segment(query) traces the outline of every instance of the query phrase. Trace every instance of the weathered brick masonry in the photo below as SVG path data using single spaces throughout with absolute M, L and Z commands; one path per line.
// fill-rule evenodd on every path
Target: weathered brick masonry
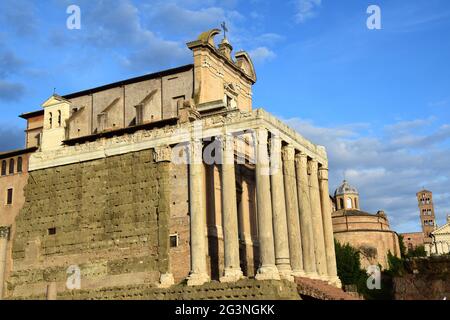
M 25 294 L 39 294 L 45 292 L 48 283 L 57 282 L 60 289 L 64 290 L 67 268 L 72 265 L 78 265 L 82 272 L 83 288 L 98 287 L 98 283 L 104 282 L 104 286 L 146 283 L 157 283 L 160 273 L 167 272 L 169 265 L 168 257 L 170 192 L 169 185 L 170 162 L 154 163 L 152 150 L 147 150 L 98 160 L 36 171 L 31 174 L 25 192 L 26 202 L 17 219 L 17 235 L 13 244 L 13 258 L 15 262 L 15 268 L 8 285 L 14 296 Z M 55 227 L 56 235 L 49 234 Z

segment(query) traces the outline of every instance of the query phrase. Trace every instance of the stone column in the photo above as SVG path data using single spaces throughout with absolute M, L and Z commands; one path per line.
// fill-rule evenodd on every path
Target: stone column
M 170 250 L 170 211 L 171 185 L 170 187 L 172 153 L 171 146 L 164 146 L 156 147 L 154 151 L 154 160 L 159 165 L 158 176 L 159 190 L 160 195 L 158 203 L 158 226 L 159 248 L 158 250 L 159 262 L 160 279 L 159 288 L 167 288 L 175 284 L 174 278 L 171 271 Z
M 220 278 L 220 282 L 234 282 L 243 278 L 243 273 L 240 267 L 239 250 L 238 214 L 237 209 L 236 184 L 235 175 L 234 152 L 234 140 L 232 134 L 226 134 L 223 136 L 222 147 L 222 180 L 222 209 L 223 221 L 224 243 L 224 262 L 225 266 L 224 271 L 224 276 Z
M 289 239 L 290 259 L 293 272 L 293 275 L 298 277 L 305 276 L 303 264 L 303 258 L 301 233 L 299 217 L 299 208 L 296 182 L 295 161 L 295 150 L 293 146 L 289 145 L 283 148 L 283 163 L 284 179 L 285 199 L 287 215 L 288 235 Z
M 4 226 L 0 226 L 0 300 L 2 300 L 4 296 L 5 280 L 6 269 L 7 255 L 7 249 L 10 231 L 10 227 Z
M 300 153 L 295 156 L 297 187 L 300 221 L 302 246 L 303 252 L 303 260 L 304 270 L 307 277 L 315 279 L 319 278 L 317 271 L 314 246 L 314 235 L 312 223 L 312 213 L 310 203 L 310 199 L 307 162 L 307 155 L 303 153 Z
M 328 282 L 327 271 L 327 266 L 325 248 L 325 244 L 321 205 L 318 175 L 318 164 L 317 160 L 312 160 L 308 162 L 310 176 L 309 177 L 309 183 L 310 199 L 312 216 L 312 220 L 314 239 L 314 245 L 316 261 L 317 271 L 321 279 Z
M 319 182 L 322 212 L 324 235 L 326 255 L 327 265 L 327 270 L 328 276 L 330 283 L 335 285 L 338 287 L 342 287 L 341 282 L 337 275 L 337 270 L 335 250 L 334 239 L 333 227 L 332 222 L 332 212 L 329 194 L 328 172 L 328 168 L 324 166 L 319 168 Z
M 256 182 L 257 204 L 258 226 L 258 232 L 260 256 L 260 265 L 256 277 L 257 280 L 269 280 L 274 279 L 279 280 L 280 278 L 278 271 L 275 265 L 275 260 L 274 241 L 272 215 L 270 181 L 270 171 L 267 140 L 268 138 L 268 133 L 266 129 L 260 128 L 256 130 Z
M 290 281 L 294 280 L 292 273 L 290 258 L 289 245 L 288 229 L 286 211 L 286 207 L 284 187 L 283 170 L 281 148 L 282 141 L 279 137 L 272 137 L 271 168 L 272 205 L 273 215 L 274 234 L 275 248 L 275 262 L 281 277 Z
M 203 151 L 201 139 L 195 138 L 191 140 L 190 148 L 189 167 L 189 195 L 190 217 L 190 234 L 191 272 L 186 283 L 190 286 L 202 285 L 210 280 L 207 272 L 206 251 L 206 210 L 203 193 L 205 180 L 203 166 L 203 159 L 202 155 Z

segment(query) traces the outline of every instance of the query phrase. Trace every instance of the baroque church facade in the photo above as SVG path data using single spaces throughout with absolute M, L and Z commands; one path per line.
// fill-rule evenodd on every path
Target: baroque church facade
M 293 281 L 297 276 L 325 281 L 337 287 L 341 286 L 337 273 L 328 182 L 328 161 L 325 148 L 314 144 L 264 110 L 252 107 L 252 86 L 257 80 L 251 57 L 243 50 L 232 56 L 232 46 L 225 37 L 217 47 L 213 39 L 220 31 L 215 29 L 204 33 L 186 46 L 193 52 L 193 64 L 62 96 L 54 94 L 42 104 L 42 110 L 22 115 L 27 121 L 27 148 L 19 152 L 0 154 L 7 161 L 13 157 L 23 156 L 21 177 L 25 181 L 16 188 L 24 191 L 6 219 L 0 214 L 0 296 L 8 298 L 46 297 L 50 299 L 68 295 L 68 270 L 78 270 L 82 289 L 95 291 L 106 287 L 119 288 L 142 285 L 165 289 L 182 282 L 194 288 L 214 280 L 231 284 L 242 279 Z M 19 178 L 6 174 L 0 181 Z

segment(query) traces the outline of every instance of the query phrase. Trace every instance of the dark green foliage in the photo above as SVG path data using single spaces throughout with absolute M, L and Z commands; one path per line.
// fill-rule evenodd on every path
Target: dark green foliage
M 335 241 L 335 245 L 337 266 L 337 272 L 340 279 L 343 285 L 350 285 L 357 284 L 360 279 L 361 273 L 361 268 L 359 252 L 348 244 L 342 245 L 339 242 Z
M 407 248 L 405 247 L 404 240 L 404 236 L 402 235 L 398 235 L 400 251 L 401 255 L 402 258 L 406 258 L 407 252 Z
M 393 295 L 392 292 L 392 276 L 387 272 L 382 272 L 381 277 L 381 289 L 376 289 L 372 290 L 368 289 L 367 284 L 368 276 L 365 270 L 361 268 L 360 256 L 359 251 L 348 244 L 343 245 L 336 241 L 335 240 L 335 245 L 338 275 L 344 286 L 352 285 L 356 286 L 358 293 L 364 296 L 365 299 L 370 300 L 391 300 Z M 394 264 L 397 262 L 393 260 Z
M 388 275 L 393 276 L 402 276 L 405 272 L 404 259 L 399 258 L 391 254 L 390 250 L 388 253 L 388 260 L 389 268 L 386 272 Z
M 424 245 L 420 245 L 422 246 L 417 246 L 417 247 L 411 250 L 408 250 L 406 257 L 409 258 L 421 257 L 425 257 L 427 256 Z

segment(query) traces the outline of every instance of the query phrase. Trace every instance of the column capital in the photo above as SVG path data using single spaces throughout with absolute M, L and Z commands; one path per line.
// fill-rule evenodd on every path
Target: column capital
M 306 153 L 301 151 L 301 152 L 295 154 L 295 161 L 298 163 L 304 162 L 305 164 L 307 161 L 307 157 L 308 157 Z
M 235 137 L 233 133 L 229 132 L 223 132 L 219 139 L 222 144 L 222 149 L 224 149 L 226 145 L 226 144 L 230 144 L 235 142 L 234 141 Z M 227 146 L 231 146 L 229 145 L 227 145 Z
M 295 149 L 293 145 L 290 144 L 285 146 L 282 149 L 282 157 L 284 161 L 294 161 L 295 159 Z
M 329 178 L 329 172 L 328 168 L 324 167 L 319 167 L 319 180 L 328 180 Z
M 190 154 L 190 164 L 202 164 L 203 162 L 203 140 L 197 137 L 191 137 L 190 146 L 189 144 Z
M 310 159 L 312 160 L 308 161 L 308 174 L 315 175 L 319 174 L 318 173 L 318 161 L 314 159 Z
M 172 150 L 170 146 L 166 145 L 167 146 L 159 146 L 154 148 L 155 153 L 154 154 L 154 158 L 155 162 L 171 162 L 172 158 Z
M 268 135 L 269 133 L 267 129 L 263 127 L 260 127 L 255 129 L 257 143 L 260 144 L 267 144 L 268 142 Z
M 9 239 L 10 231 L 10 226 L 0 226 L 0 238 L 7 239 Z

